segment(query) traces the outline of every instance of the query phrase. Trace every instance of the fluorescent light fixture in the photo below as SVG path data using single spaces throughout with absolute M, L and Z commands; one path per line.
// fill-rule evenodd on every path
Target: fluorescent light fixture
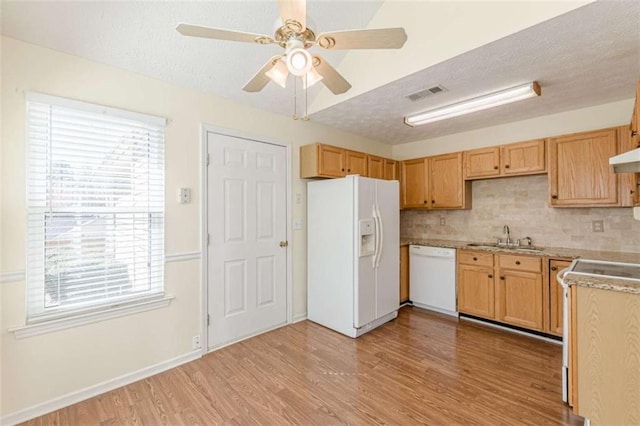
M 317 72 L 315 68 L 312 67 L 303 80 L 303 89 L 307 89 L 323 79 L 323 76 L 322 76 Z
M 404 120 L 406 124 L 412 127 L 471 113 L 541 95 L 541 91 L 540 87 L 536 81 L 530 83 L 489 94 L 457 103 L 406 116 Z
M 281 86 L 283 88 L 285 88 L 288 75 L 288 70 L 286 65 L 283 60 L 278 60 L 274 66 L 268 71 L 264 74 L 268 77 L 274 82 Z

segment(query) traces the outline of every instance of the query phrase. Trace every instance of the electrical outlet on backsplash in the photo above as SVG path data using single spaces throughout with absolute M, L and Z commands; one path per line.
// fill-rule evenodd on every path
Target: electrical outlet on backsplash
M 612 251 L 631 252 L 640 252 L 640 221 L 634 220 L 633 208 L 552 208 L 548 206 L 547 176 L 526 176 L 500 179 L 493 179 L 474 181 L 472 191 L 473 201 L 471 210 L 401 210 L 400 232 L 403 237 L 411 238 L 444 239 L 462 241 L 493 242 L 497 236 L 502 237 L 504 225 L 508 225 L 513 240 L 529 235 L 536 246 L 577 248 Z M 593 221 L 603 221 L 604 232 L 592 232 Z M 513 188 L 517 188 L 517 196 L 514 196 Z M 447 225 L 440 225 L 442 217 Z

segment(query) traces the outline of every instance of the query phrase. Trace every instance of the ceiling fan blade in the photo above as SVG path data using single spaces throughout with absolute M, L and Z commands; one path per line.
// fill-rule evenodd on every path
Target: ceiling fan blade
M 346 92 L 352 87 L 349 82 L 345 79 L 328 63 L 324 59 L 318 55 L 313 55 L 315 70 L 324 78 L 321 81 L 325 86 L 335 94 L 341 94 Z
M 300 23 L 302 27 L 298 30 L 301 32 L 306 28 L 306 0 L 278 0 L 280 15 L 284 26 L 287 20 L 294 20 Z
M 246 84 L 243 88 L 244 91 L 249 92 L 258 92 L 262 90 L 268 83 L 270 79 L 265 73 L 272 69 L 277 62 L 280 58 L 282 57 L 278 55 L 271 58 L 269 60 Z
M 263 44 L 275 42 L 271 37 L 260 34 L 255 34 L 221 29 L 180 23 L 175 29 L 183 35 L 197 37 L 233 41 L 254 43 L 257 42 Z
M 388 28 L 384 29 L 370 29 L 341 31 L 319 34 L 316 40 L 318 46 L 327 49 L 397 49 L 402 47 L 407 40 L 407 36 L 404 28 Z

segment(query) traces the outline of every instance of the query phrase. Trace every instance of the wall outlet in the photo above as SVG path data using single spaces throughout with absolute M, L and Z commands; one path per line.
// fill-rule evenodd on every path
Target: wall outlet
M 604 225 L 603 220 L 596 220 L 592 221 L 592 232 L 604 232 Z
M 194 335 L 192 339 L 192 348 L 195 350 L 200 349 L 201 347 L 200 335 Z
M 439 221 L 440 226 L 445 226 L 446 224 L 446 219 L 445 217 L 441 217 L 440 216 Z

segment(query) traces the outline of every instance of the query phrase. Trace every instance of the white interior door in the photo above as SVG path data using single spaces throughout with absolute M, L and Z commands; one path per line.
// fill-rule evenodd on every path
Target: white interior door
M 281 242 L 287 241 L 286 228 L 286 147 L 208 132 L 207 137 L 207 152 L 209 156 L 209 165 L 207 169 L 207 193 L 209 243 L 207 265 L 208 312 L 209 316 L 208 342 L 209 348 L 215 348 L 285 323 L 287 318 L 286 291 L 286 246 L 281 248 Z

